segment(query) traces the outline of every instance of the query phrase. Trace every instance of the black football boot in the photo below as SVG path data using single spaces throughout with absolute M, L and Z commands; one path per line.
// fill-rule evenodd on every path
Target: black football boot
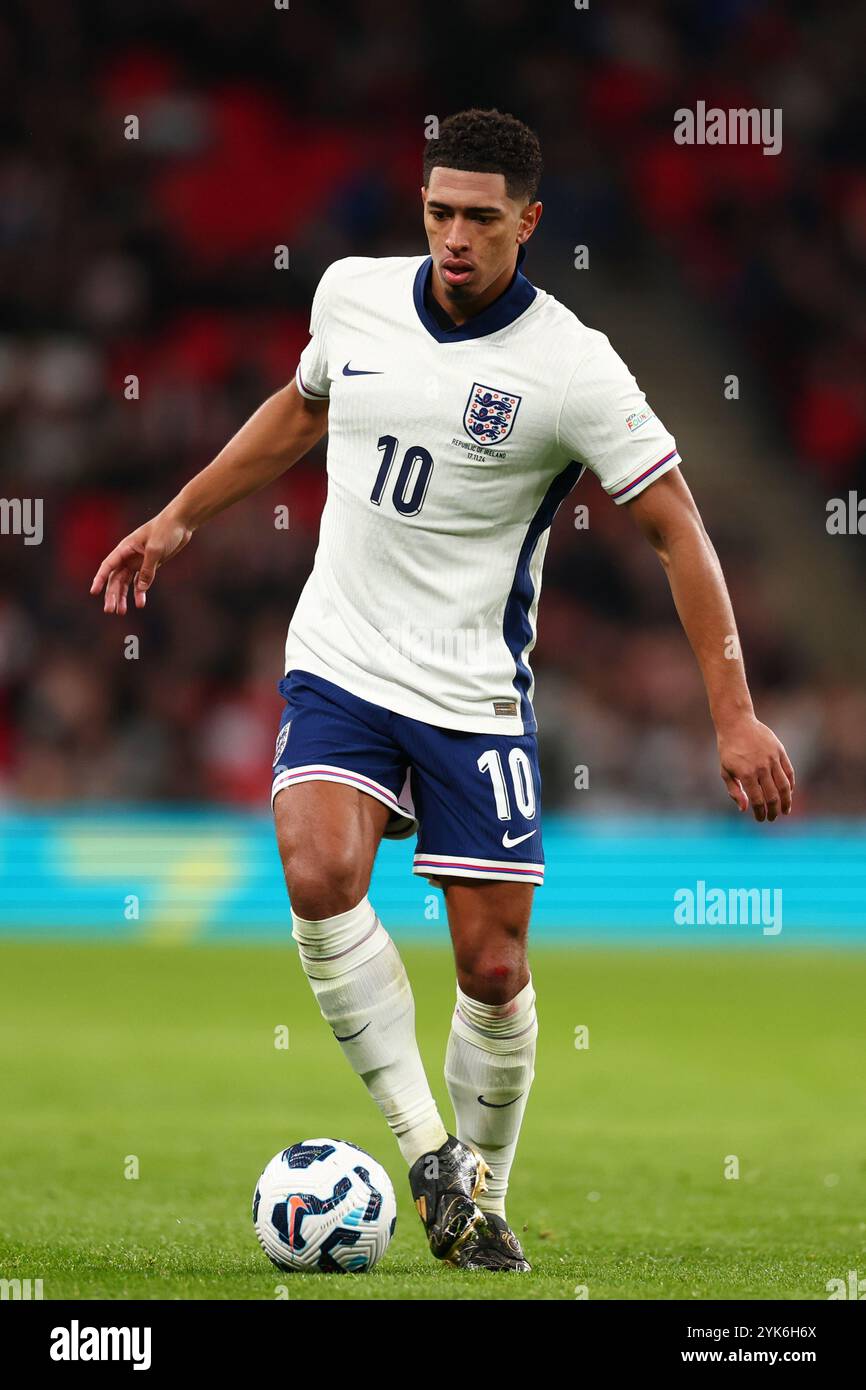
M 453 1264 L 456 1253 L 473 1233 L 476 1227 L 484 1225 L 485 1217 L 474 1199 L 486 1188 L 487 1165 L 479 1154 L 453 1136 L 449 1136 L 446 1143 L 437 1151 L 424 1154 L 416 1160 L 409 1172 L 409 1181 L 416 1207 L 424 1225 L 432 1255 Z
M 484 1216 L 484 1222 L 473 1227 L 454 1253 L 450 1262 L 457 1268 L 525 1273 L 531 1270 L 516 1236 L 503 1218 L 496 1214 L 487 1212 Z

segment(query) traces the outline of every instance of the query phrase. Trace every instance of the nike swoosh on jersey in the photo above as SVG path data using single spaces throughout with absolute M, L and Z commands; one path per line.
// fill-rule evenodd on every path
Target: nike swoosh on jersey
M 514 1097 L 511 1101 L 503 1103 L 495 1103 L 487 1101 L 480 1094 L 477 1098 L 479 1103 L 489 1108 L 506 1108 L 517 1101 L 524 1093 L 520 1093 L 518 1096 Z
M 348 360 L 342 370 L 344 376 L 351 376 L 367 374 L 384 374 L 383 372 L 375 370 L 359 369 L 351 369 L 350 365 Z
M 509 848 L 517 846 L 529 838 L 537 832 L 534 829 L 521 836 L 512 838 L 507 831 L 502 838 L 502 843 L 505 848 Z
M 370 1026 L 370 1021 L 354 1034 L 341 1037 L 335 1034 L 336 1041 L 347 1041 L 356 1038 Z

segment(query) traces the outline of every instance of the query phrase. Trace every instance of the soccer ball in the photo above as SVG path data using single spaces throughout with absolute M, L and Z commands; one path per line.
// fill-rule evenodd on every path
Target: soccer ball
M 350 1142 L 321 1138 L 298 1142 L 278 1153 L 266 1166 L 255 1189 L 252 1212 L 257 1237 L 267 1257 L 281 1269 L 296 1272 L 365 1272 L 371 1270 L 386 1252 L 396 1224 L 396 1198 L 387 1172 L 371 1156 Z

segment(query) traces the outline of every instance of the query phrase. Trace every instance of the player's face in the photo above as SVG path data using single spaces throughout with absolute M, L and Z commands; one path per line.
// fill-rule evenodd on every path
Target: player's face
M 429 185 L 422 189 L 425 224 L 435 275 L 448 300 L 457 305 L 475 300 L 502 280 L 504 288 L 513 271 L 518 246 L 530 236 L 540 216 L 541 204 L 518 201 L 508 196 L 504 175 L 457 170 L 437 166 L 431 171 Z

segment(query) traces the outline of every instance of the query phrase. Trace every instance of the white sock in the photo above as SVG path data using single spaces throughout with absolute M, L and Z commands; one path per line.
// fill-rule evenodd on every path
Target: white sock
M 478 1197 L 478 1206 L 505 1217 L 505 1198 L 522 1120 L 534 1074 L 537 1026 L 532 979 L 511 1001 L 501 1005 L 488 1005 L 467 997 L 459 988 L 446 1054 L 445 1075 L 457 1122 L 457 1137 L 479 1151 L 489 1166 L 488 1191 Z
M 344 1053 L 384 1115 L 397 1140 L 404 1159 L 410 1166 L 421 1154 L 439 1149 L 448 1138 L 432 1096 L 416 1042 L 414 1001 L 407 975 L 396 947 L 365 897 L 354 909 L 327 919 L 311 922 L 292 913 L 293 936 L 298 943 L 301 961 L 323 1015 L 339 1040 Z

